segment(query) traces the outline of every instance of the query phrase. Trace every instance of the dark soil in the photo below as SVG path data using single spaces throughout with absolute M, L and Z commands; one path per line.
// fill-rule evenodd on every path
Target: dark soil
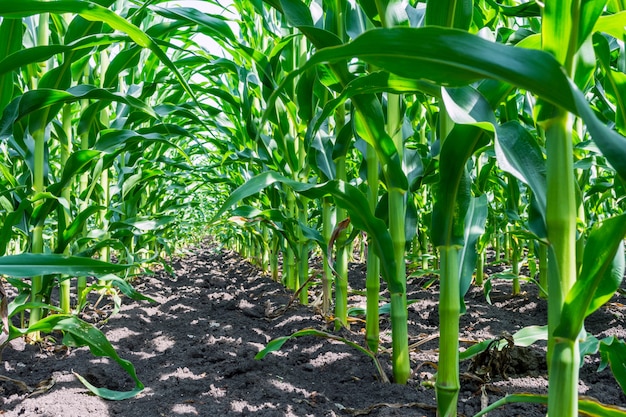
M 32 346 L 15 339 L 4 351 L 2 375 L 22 381 L 31 386 L 54 377 L 55 384 L 43 394 L 28 396 L 12 382 L 0 382 L 0 416 L 122 416 L 126 417 L 254 415 L 261 416 L 435 416 L 435 396 L 433 387 L 438 341 L 437 287 L 422 288 L 426 278 L 409 279 L 409 299 L 419 300 L 409 306 L 409 329 L 413 375 L 406 386 L 382 383 L 372 362 L 367 356 L 342 343 L 314 337 L 303 337 L 287 342 L 280 351 L 260 360 L 253 358 L 269 341 L 307 327 L 327 331 L 333 330 L 314 306 L 304 306 L 294 303 L 284 314 L 274 317 L 292 296 L 279 284 L 271 281 L 233 253 L 221 252 L 211 245 L 202 245 L 173 263 L 175 278 L 163 272 L 144 278 L 136 284 L 137 290 L 156 299 L 157 305 L 125 299 L 121 311 L 100 327 L 123 357 L 132 361 L 146 389 L 135 398 L 123 401 L 106 401 L 91 395 L 71 372 L 77 372 L 96 385 L 118 390 L 130 390 L 135 385 L 114 362 L 93 356 L 86 347 L 68 350 L 49 345 Z M 459 415 L 473 416 L 485 402 L 491 403 L 509 393 L 547 393 L 545 342 L 539 342 L 528 348 L 513 348 L 503 372 L 494 360 L 488 359 L 472 367 L 471 361 L 462 362 Z M 466 297 L 468 312 L 460 318 L 463 350 L 475 342 L 512 333 L 525 326 L 545 324 L 546 302 L 537 297 L 536 286 L 523 283 L 521 296 L 511 297 L 509 282 L 495 282 L 491 297 L 492 305 L 486 303 L 481 289 L 472 289 Z M 608 368 L 598 373 L 598 355 L 587 359 L 580 373 L 580 393 L 612 405 L 626 406 L 626 398 Z M 587 331 L 600 338 L 609 335 L 626 338 L 624 296 L 618 295 L 586 321 Z M 513 416 L 545 416 L 546 410 L 543 405 L 509 404 L 491 413 L 490 417 Z M 350 272 L 351 305 L 363 305 L 365 266 L 354 262 Z M 381 318 L 382 353 L 379 358 L 389 376 L 390 323 L 386 316 Z M 348 330 L 337 332 L 342 336 L 363 345 L 362 323 L 356 319 Z

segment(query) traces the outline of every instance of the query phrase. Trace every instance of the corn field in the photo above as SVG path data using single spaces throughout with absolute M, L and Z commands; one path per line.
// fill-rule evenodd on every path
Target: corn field
M 332 325 L 328 333 L 308 328 L 269 342 L 256 356 L 260 360 L 293 338 L 315 336 L 342 341 L 339 332 L 352 326 L 347 269 L 356 255 L 366 266 L 363 344 L 348 343 L 374 364 L 382 381 L 406 385 L 415 366 L 409 355 L 407 277 L 426 276 L 438 289 L 438 362 L 433 389 L 438 417 L 458 416 L 460 361 L 508 348 L 509 339 L 485 340 L 466 349 L 460 345 L 460 317 L 468 311 L 464 299 L 470 288 L 482 288 L 487 300 L 495 280 L 510 282 L 510 297 L 518 297 L 524 286 L 536 286 L 549 307 L 543 325 L 512 333 L 509 343 L 523 345 L 547 339 L 548 390 L 543 394 L 516 393 L 486 406 L 479 416 L 510 402 L 546 403 L 550 417 L 625 416 L 626 409 L 579 396 L 579 370 L 585 357 L 598 353 L 626 394 L 626 343 L 615 336 L 598 339 L 585 331 L 585 319 L 623 290 L 626 225 L 626 4 L 621 0 L 502 0 L 237 0 L 171 1 L 149 0 L 0 0 L 0 283 L 1 348 L 19 337 L 36 344 L 58 331 L 67 347 L 88 346 L 94 355 L 112 358 L 131 376 L 136 388 L 126 392 L 96 386 L 78 375 L 90 392 L 109 400 L 132 399 L 146 388 L 134 367 L 83 314 L 99 298 L 113 299 L 118 310 L 125 297 L 148 304 L 156 301 L 133 288 L 154 269 L 170 270 L 171 257 L 208 237 L 237 252 L 294 294 L 294 303 L 313 304 Z M 381 316 L 387 313 L 392 333 L 389 349 L 381 347 Z M 507 270 L 494 276 L 483 273 L 488 263 L 504 262 Z M 380 362 L 390 360 L 390 376 Z

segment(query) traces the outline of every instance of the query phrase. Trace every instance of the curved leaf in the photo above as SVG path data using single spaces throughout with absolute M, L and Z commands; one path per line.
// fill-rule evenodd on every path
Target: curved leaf
M 259 192 L 277 182 L 285 185 L 291 188 L 296 192 L 312 199 L 320 199 L 326 195 L 332 195 L 337 205 L 347 210 L 352 224 L 356 228 L 366 231 L 373 238 L 374 250 L 381 260 L 381 271 L 384 278 L 388 282 L 390 293 L 403 293 L 402 283 L 396 281 L 396 265 L 393 255 L 391 238 L 384 222 L 372 214 L 368 207 L 367 197 L 357 188 L 342 181 L 335 180 L 320 184 L 301 183 L 287 178 L 275 172 L 267 171 L 254 177 L 233 191 L 209 222 L 214 223 L 221 217 L 224 212 L 243 199 Z
M 608 363 L 615 378 L 625 394 L 626 394 L 626 343 L 622 340 L 618 339 L 614 336 L 603 339 L 600 343 L 599 348 L 603 362 Z
M 127 34 L 136 43 L 140 46 L 151 50 L 175 75 L 187 93 L 197 102 L 193 91 L 174 63 L 169 59 L 167 55 L 157 44 L 154 40 L 139 28 L 120 16 L 108 9 L 90 1 L 76 0 L 58 0 L 53 2 L 42 0 L 21 0 L 17 2 L 0 2 L 0 16 L 12 18 L 19 18 L 44 13 L 51 13 L 60 14 L 69 13 L 78 14 L 87 20 L 106 23 L 112 28 Z
M 352 347 L 365 354 L 374 360 L 373 354 L 361 346 L 349 340 L 330 333 L 328 333 L 314 329 L 304 329 L 294 333 L 289 336 L 280 337 L 273 340 L 268 343 L 265 348 L 258 352 L 255 356 L 256 360 L 262 359 L 270 353 L 280 350 L 285 343 L 292 338 L 304 336 L 313 336 L 340 341 Z
M 0 139 L 11 135 L 13 129 L 13 125 L 22 118 L 36 111 L 58 104 L 62 104 L 74 102 L 87 99 L 122 102 L 143 112 L 157 119 L 158 117 L 154 110 L 142 102 L 130 96 L 126 96 L 110 92 L 107 90 L 88 85 L 79 85 L 66 90 L 40 89 L 28 91 L 15 99 L 7 106 L 0 120 Z
M 131 362 L 125 360 L 120 357 L 102 332 L 92 325 L 79 319 L 75 316 L 59 314 L 49 316 L 39 321 L 26 329 L 18 329 L 12 326 L 10 329 L 10 339 L 36 331 L 48 333 L 56 330 L 64 332 L 63 344 L 70 347 L 77 347 L 88 346 L 92 354 L 98 357 L 109 357 L 117 362 L 131 377 L 135 382 L 136 386 L 133 390 L 125 392 L 116 391 L 104 388 L 95 387 L 78 374 L 75 374 L 84 385 L 93 393 L 103 398 L 111 400 L 121 400 L 131 398 L 135 396 L 143 390 L 144 386 L 138 378 L 134 367 Z
M 578 403 L 578 408 L 581 414 L 596 417 L 626 417 L 626 409 L 621 407 L 602 404 L 594 398 L 579 396 Z M 487 407 L 484 408 L 473 417 L 480 417 L 497 408 L 507 404 L 518 403 L 534 403 L 547 405 L 548 401 L 548 396 L 539 394 L 514 394 L 508 395 L 498 400 Z
M 38 254 L 24 253 L 24 254 L 4 256 L 0 258 L 0 274 L 22 278 L 40 275 L 60 274 L 75 275 L 99 275 L 123 271 L 129 268 L 131 265 L 113 264 L 104 262 L 88 258 L 72 256 L 66 256 L 55 254 Z
M 626 139 L 609 128 L 595 116 L 583 94 L 565 74 L 553 56 L 543 51 L 523 49 L 491 42 L 463 31 L 437 27 L 411 28 L 398 27 L 389 29 L 377 29 L 366 32 L 347 45 L 321 49 L 298 71 L 292 72 L 282 85 L 300 73 L 318 64 L 359 58 L 374 66 L 407 78 L 424 80 L 445 86 L 463 86 L 482 79 L 495 79 L 531 91 L 540 97 L 581 117 L 585 122 L 592 137 L 604 155 L 622 178 L 626 178 Z
M 573 340 L 577 338 L 586 317 L 610 299 L 622 282 L 624 271 L 624 259 L 623 240 L 626 235 L 626 213 L 604 221 L 601 226 L 591 232 L 585 246 L 582 268 L 578 279 L 567 295 L 563 306 L 561 323 L 555 330 L 555 335 Z
M 478 240 L 485 231 L 485 227 L 488 211 L 488 205 L 487 196 L 484 194 L 479 197 L 471 198 L 469 207 L 467 211 L 465 219 L 464 244 L 460 256 L 460 283 L 461 305 L 464 306 L 463 298 L 470 287 L 474 270 L 475 270 L 477 258 L 476 244 Z

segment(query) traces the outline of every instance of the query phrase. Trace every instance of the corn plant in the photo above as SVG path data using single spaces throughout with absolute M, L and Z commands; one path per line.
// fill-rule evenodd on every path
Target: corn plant
M 89 290 L 119 291 L 134 299 L 153 301 L 133 290 L 127 279 L 135 275 L 141 265 L 161 259 L 181 241 L 179 233 L 204 221 L 203 217 L 184 214 L 205 196 L 198 188 L 227 181 L 212 172 L 193 166 L 207 164 L 211 159 L 203 146 L 197 146 L 197 133 L 208 128 L 197 116 L 195 105 L 180 104 L 179 97 L 198 98 L 181 72 L 154 38 L 163 35 L 162 17 L 122 1 L 85 2 L 81 1 L 27 2 L 0 5 L 0 33 L 9 41 L 0 53 L 0 138 L 2 142 L 2 235 L 0 271 L 21 292 L 10 305 L 3 297 L 2 324 L 3 342 L 25 335 L 37 340 L 43 332 L 64 331 L 63 343 L 69 346 L 89 346 L 95 355 L 112 357 L 136 381 L 136 389 L 124 393 L 95 387 L 79 377 L 91 391 L 108 399 L 131 398 L 144 388 L 130 363 L 120 358 L 101 332 L 79 318 Z M 28 312 L 28 320 L 16 328 L 8 318 Z M 50 293 L 57 284 L 60 288 L 60 307 L 52 305 Z M 214 96 L 219 90 L 196 90 L 199 96 Z M 70 282 L 76 277 L 77 287 L 72 299 Z M 85 276 L 94 274 L 98 279 L 89 285 Z M 113 253 L 121 263 L 110 264 Z M 225 23 L 215 31 L 223 35 Z M 139 65 L 144 55 L 149 65 Z M 181 51 L 172 45 L 171 54 Z M 198 111 L 210 112 L 207 105 Z M 180 126 L 194 124 L 189 130 Z M 97 254 L 101 261 L 91 259 Z
M 604 3 L 564 4 L 555 2 L 532 11 L 530 20 L 541 27 L 544 51 L 500 44 L 448 26 L 471 27 L 462 14 L 472 6 L 462 2 L 428 3 L 426 20 L 432 27 L 367 30 L 349 43 L 325 46 L 319 32 L 309 28 L 312 22 L 306 15 L 308 8 L 299 1 L 272 3 L 314 41 L 317 51 L 291 78 L 324 63 L 337 72 L 337 63 L 357 57 L 374 68 L 387 71 L 395 76 L 379 77 L 379 84 L 372 83 L 373 77 L 367 78 L 369 88 L 359 85 L 361 94 L 368 91 L 393 91 L 413 89 L 435 95 L 441 102 L 437 130 L 443 141 L 439 165 L 439 188 L 432 233 L 442 253 L 442 284 L 440 306 L 442 310 L 442 347 L 438 377 L 438 398 L 440 415 L 455 415 L 458 386 L 458 321 L 460 299 L 459 276 L 460 272 L 459 249 L 465 242 L 463 220 L 469 206 L 469 177 L 464 165 L 493 135 L 503 152 L 498 162 L 511 175 L 524 182 L 532 192 L 534 220 L 529 227 L 548 248 L 549 336 L 550 386 L 548 400 L 551 415 L 576 415 L 576 390 L 578 355 L 577 342 L 585 315 L 605 301 L 618 285 L 623 259 L 619 244 L 624 235 L 624 221 L 621 215 L 607 220 L 587 236 L 590 242 L 603 235 L 610 243 L 603 252 L 595 245 L 587 244 L 579 273 L 576 267 L 575 227 L 577 211 L 574 188 L 572 139 L 570 114 L 577 116 L 603 155 L 620 175 L 624 167 L 622 136 L 606 127 L 594 112 L 581 90 L 586 88 L 584 74 L 576 75 L 573 70 L 574 55 L 594 31 L 612 31 L 613 17 L 599 19 L 604 9 Z M 493 113 L 513 88 L 525 89 L 537 97 L 535 124 L 545 133 L 547 161 L 521 124 L 515 121 L 499 122 Z M 388 174 L 399 148 L 386 145 L 389 136 L 378 132 L 366 139 L 378 151 L 384 174 Z M 364 104 L 350 91 L 358 82 L 343 84 L 358 113 Z M 501 7 L 496 12 L 505 14 L 504 23 L 522 9 Z M 537 45 L 538 34 L 524 41 L 525 46 Z M 390 177 L 386 177 L 388 187 L 401 186 Z M 401 316 L 391 314 L 396 323 L 402 322 Z M 592 267 L 588 259 L 601 259 Z M 567 407 L 556 406 L 566 398 Z M 530 150 L 531 159 L 521 157 Z

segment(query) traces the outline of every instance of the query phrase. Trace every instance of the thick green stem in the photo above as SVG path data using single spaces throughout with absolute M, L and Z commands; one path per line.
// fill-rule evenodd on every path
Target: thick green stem
M 63 109 L 62 121 L 63 129 L 65 133 L 65 141 L 60 143 L 60 147 L 61 153 L 60 158 L 62 166 L 65 166 L 71 152 L 72 144 L 71 136 L 72 134 L 71 124 L 72 118 L 72 110 L 71 105 L 65 105 Z M 70 313 L 71 309 L 71 285 L 70 276 L 62 276 L 60 280 L 60 306 L 64 313 Z M 70 221 L 70 215 L 65 208 L 61 208 L 60 212 L 63 217 L 63 222 L 59 217 L 59 224 L 67 226 Z M 62 192 L 62 196 L 68 204 L 71 200 L 71 190 L 68 185 Z M 70 253 L 68 245 L 64 250 L 64 254 L 69 255 Z M 64 230 L 58 230 L 59 235 Z
M 337 323 L 337 327 L 341 326 L 348 327 L 347 315 L 348 269 L 348 248 L 346 244 L 347 233 L 345 230 L 340 232 L 335 243 L 336 250 L 335 263 L 335 270 L 337 274 L 335 277 L 335 315 Z M 336 162 L 336 166 L 337 178 L 345 181 L 346 175 L 345 157 L 341 157 Z M 343 221 L 346 216 L 346 210 L 337 207 L 336 211 L 337 221 Z
M 460 306 L 459 267 L 459 248 L 452 246 L 444 246 L 439 248 L 441 264 L 439 315 L 441 325 L 440 329 L 439 362 L 436 383 L 436 393 L 438 412 L 438 417 L 455 417 L 457 413 L 457 403 L 460 386 L 459 369 L 459 328 Z
M 380 262 L 373 249 L 372 237 L 368 236 L 369 245 L 367 255 L 366 294 L 367 294 L 366 305 L 366 339 L 369 349 L 373 352 L 377 352 L 379 344 L 379 304 L 380 282 Z M 374 148 L 369 144 L 366 151 L 368 191 L 368 200 L 370 208 L 374 213 L 378 199 L 378 192 L 379 172 L 378 159 Z
M 549 317 L 548 324 L 554 330 L 561 320 L 561 311 L 565 297 L 575 282 L 576 278 L 576 212 L 573 171 L 572 146 L 567 114 L 559 110 L 561 116 L 551 121 L 551 126 L 546 130 L 547 146 L 547 176 L 548 180 L 547 193 L 547 214 L 546 219 L 549 239 L 553 254 L 550 258 L 548 279 L 549 299 Z
M 476 268 L 475 285 L 480 286 L 482 286 L 484 281 L 484 276 L 485 258 L 485 254 L 484 250 L 481 250 L 478 254 Z
M 569 116 L 563 109 L 554 109 L 552 116 L 545 124 L 547 164 L 547 205 L 546 224 L 549 243 L 548 282 L 548 370 L 549 376 L 548 399 L 548 408 L 551 417 L 574 417 L 578 415 L 578 400 L 577 396 L 579 360 L 578 351 L 578 341 L 556 338 L 554 334 L 555 330 L 565 318 L 561 317 L 565 298 L 577 279 L 576 254 L 576 234 L 577 212 L 573 163 L 572 124 Z M 579 0 L 560 0 L 546 3 L 543 13 L 542 26 L 542 37 L 544 49 L 556 56 L 563 65 L 568 75 L 573 76 L 574 63 L 578 40 L 578 31 L 581 5 Z
M 562 320 L 561 314 L 565 298 L 575 282 L 577 277 L 576 258 L 576 217 L 577 209 L 575 199 L 572 140 L 568 114 L 559 108 L 546 130 L 547 166 L 548 185 L 547 190 L 547 211 L 546 222 L 552 255 L 550 259 L 548 271 L 548 331 L 549 335 L 548 346 L 549 388 L 548 408 L 552 417 L 573 417 L 578 415 L 577 404 L 578 370 L 579 365 L 578 348 L 578 341 L 557 339 L 552 335 Z
M 269 247 L 270 238 L 269 231 L 268 227 L 263 226 L 262 230 L 262 234 L 263 238 L 261 244 L 261 253 L 260 258 L 262 271 L 264 275 L 267 274 L 269 263 L 270 252 Z
M 580 363 L 579 345 L 578 340 L 558 340 L 553 346 L 551 363 L 549 366 L 549 384 L 548 407 L 550 417 L 558 416 L 569 417 L 575 417 L 579 415 L 578 410 L 578 386 Z
M 284 266 L 284 277 L 283 275 L 284 285 L 289 289 L 295 291 L 297 290 L 296 261 L 295 262 L 296 255 L 290 244 L 286 242 L 285 253 L 285 259 L 283 260 Z M 294 192 L 290 189 L 286 187 L 287 200 L 286 204 L 287 214 L 290 217 L 295 217 L 296 209 L 296 204 Z
M 307 239 L 301 229 L 298 230 L 299 240 L 299 247 L 298 278 L 298 288 L 300 288 L 307 282 L 309 273 L 309 244 Z M 304 197 L 300 197 L 300 201 L 303 205 L 298 210 L 298 217 L 300 224 L 307 226 L 308 215 L 307 217 L 307 211 L 308 199 Z M 301 289 L 299 296 L 301 304 L 308 304 L 308 283 L 305 287 Z
M 406 241 L 405 234 L 406 192 L 395 188 L 389 188 L 389 226 L 394 252 L 394 259 L 396 263 L 396 285 L 403 289 L 401 293 L 393 294 L 391 300 L 393 355 L 392 360 L 394 379 L 395 383 L 405 384 L 410 376 L 410 365 L 408 349 L 408 340 L 406 294 L 406 280 L 405 251 Z M 400 97 L 394 94 L 388 94 L 387 123 L 387 131 L 394 141 L 400 160 L 402 160 L 404 145 L 401 133 L 402 118 Z
M 332 297 L 332 291 L 333 273 L 329 265 L 326 252 L 323 253 L 324 267 L 322 278 L 322 311 L 324 315 L 328 315 L 330 311 L 330 301 Z M 329 198 L 325 197 L 322 202 L 323 206 L 323 235 L 325 243 L 330 241 L 333 229 L 333 225 L 335 221 L 334 216 L 334 212 Z
M 502 247 L 501 242 L 501 237 L 497 231 L 494 235 L 494 251 L 495 253 L 494 258 L 494 262 L 499 262 L 501 258 Z
M 32 133 L 34 142 L 33 185 L 33 190 L 35 195 L 45 192 L 44 178 L 45 164 L 45 126 L 42 122 Z M 43 253 L 44 244 L 43 237 L 43 229 L 44 223 L 43 219 L 35 224 L 32 231 L 32 239 L 31 252 L 35 254 L 39 253 Z M 44 46 L 48 44 L 49 30 L 49 15 L 44 13 L 39 16 L 38 39 L 38 46 Z M 42 302 L 43 276 L 34 276 L 31 281 L 31 297 L 33 302 Z M 42 312 L 40 308 L 36 307 L 31 309 L 29 321 L 30 325 L 37 323 L 41 318 Z M 44 201 L 40 199 L 35 202 L 35 207 L 41 205 Z M 38 339 L 39 335 L 38 332 L 31 335 L 31 338 Z M 42 70 L 45 71 L 45 64 L 42 64 Z
M 278 267 L 280 239 L 278 234 L 274 233 L 272 236 L 271 245 L 270 258 L 269 263 L 270 261 L 270 269 L 271 279 L 276 282 L 280 281 L 279 280 L 279 269 Z
M 548 250 L 546 245 L 540 244 L 538 249 L 538 253 L 539 265 L 538 264 L 539 272 L 539 277 L 538 281 L 542 289 L 539 295 L 542 298 L 547 298 L 548 296 L 546 291 L 548 287 Z
M 517 241 L 517 239 L 513 237 L 510 238 L 511 246 L 511 253 L 512 273 L 514 276 L 512 284 L 512 295 L 519 295 L 521 291 L 520 281 L 519 277 L 520 273 L 520 253 L 522 249 L 521 242 Z

